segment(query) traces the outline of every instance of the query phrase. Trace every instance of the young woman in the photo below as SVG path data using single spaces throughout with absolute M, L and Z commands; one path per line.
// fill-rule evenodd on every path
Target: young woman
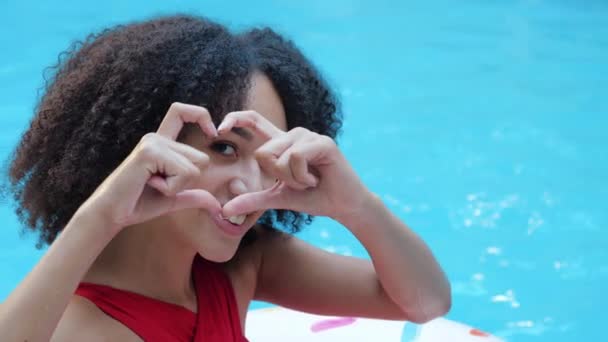
M 257 299 L 316 314 L 359 316 L 424 322 L 448 312 L 451 300 L 449 283 L 427 246 L 363 185 L 334 142 L 342 122 L 338 104 L 321 76 L 294 45 L 266 27 L 235 35 L 222 26 L 200 17 L 172 16 L 107 29 L 70 50 L 40 100 L 34 118 L 12 157 L 9 176 L 19 215 L 27 227 L 40 233 L 40 244 L 51 244 L 46 254 L 0 307 L 0 335 L 3 341 L 172 341 L 245 341 L 243 334 L 249 302 Z M 353 233 L 367 249 L 372 261 L 327 253 L 273 227 L 295 232 L 312 218 L 311 214 L 332 217 Z

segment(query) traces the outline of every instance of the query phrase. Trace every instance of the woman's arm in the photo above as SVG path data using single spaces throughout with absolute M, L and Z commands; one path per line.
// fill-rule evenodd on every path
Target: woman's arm
M 188 189 L 188 185 L 198 179 L 201 171 L 208 163 L 210 157 L 192 147 L 175 141 L 185 122 L 198 123 L 206 134 L 215 136 L 216 132 L 208 112 L 204 107 L 175 103 L 169 109 L 157 132 L 146 134 L 125 160 L 112 172 L 78 210 L 40 261 L 0 308 L 0 335 L 3 341 L 49 341 L 79 283 L 96 258 L 116 234 L 124 228 L 178 210 L 192 208 L 205 209 L 216 215 L 220 215 L 221 205 L 211 194 L 201 189 Z
M 111 230 L 106 227 L 103 221 L 89 215 L 81 215 L 77 214 L 72 219 L 61 234 L 34 268 L 10 295 L 0 308 L 0 335 L 3 341 L 49 341 L 76 288 L 95 259 L 112 238 Z
M 261 260 L 255 297 L 259 299 L 294 309 L 323 315 L 348 316 L 404 320 L 423 323 L 449 312 L 451 301 L 450 285 L 429 249 L 420 238 L 388 210 L 380 200 L 371 194 L 369 201 L 351 216 L 339 219 L 341 223 L 348 227 L 367 250 L 373 261 L 330 253 L 307 243 L 293 236 L 282 234 L 269 234 L 260 240 Z
M 377 276 L 388 295 L 407 315 L 410 320 L 417 322 L 423 322 L 442 315 L 448 312 L 451 306 L 451 291 L 449 282 L 427 245 L 408 227 L 387 208 L 376 195 L 369 194 L 367 203 L 359 210 L 354 212 L 347 217 L 338 218 L 362 243 L 371 257 Z
M 319 250 L 295 239 L 271 239 L 273 243 L 264 244 L 258 291 L 259 298 L 309 311 L 326 313 L 405 318 L 419 322 L 444 314 L 450 307 L 450 289 L 449 284 L 432 254 L 424 243 L 404 224 L 385 207 L 382 202 L 367 189 L 331 138 L 297 127 L 287 132 L 281 131 L 257 112 L 247 111 L 229 113 L 218 128 L 219 132 L 235 127 L 245 128 L 265 139 L 265 143 L 256 150 L 256 158 L 263 169 L 278 180 L 272 188 L 257 192 L 243 194 L 226 203 L 222 209 L 225 217 L 265 209 L 285 209 L 331 217 L 349 228 L 367 249 L 374 264 L 362 260 L 337 256 Z

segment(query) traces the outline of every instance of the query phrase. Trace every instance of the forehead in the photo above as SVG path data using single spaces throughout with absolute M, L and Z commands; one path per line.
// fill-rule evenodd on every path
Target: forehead
M 260 72 L 256 72 L 252 75 L 251 86 L 248 93 L 244 110 L 253 110 L 259 113 L 281 130 L 287 131 L 287 125 L 285 111 L 279 95 L 271 81 L 267 76 Z
M 279 95 L 271 81 L 267 76 L 260 72 L 256 72 L 252 75 L 250 88 L 248 91 L 246 101 L 242 110 L 252 110 L 257 112 L 263 116 L 275 126 L 283 131 L 287 131 L 287 125 L 285 111 Z M 204 138 L 196 124 L 190 123 L 185 125 L 184 131 L 180 135 L 177 141 L 181 141 L 195 145 L 201 143 Z M 244 138 L 251 137 L 251 133 L 247 132 L 246 129 L 238 128 L 233 128 L 232 132 Z

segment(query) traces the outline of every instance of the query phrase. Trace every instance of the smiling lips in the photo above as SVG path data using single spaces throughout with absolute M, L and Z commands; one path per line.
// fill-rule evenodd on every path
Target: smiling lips
M 217 227 L 230 236 L 239 238 L 243 236 L 249 229 L 251 225 L 242 225 L 247 221 L 248 215 L 242 215 L 234 216 L 227 218 L 223 217 L 220 213 L 218 213 L 210 216 Z
M 247 217 L 247 215 L 243 215 L 245 214 L 241 215 L 235 216 L 230 216 L 227 220 L 232 223 L 236 225 L 240 225 L 244 223 Z M 224 219 L 226 219 L 225 217 Z

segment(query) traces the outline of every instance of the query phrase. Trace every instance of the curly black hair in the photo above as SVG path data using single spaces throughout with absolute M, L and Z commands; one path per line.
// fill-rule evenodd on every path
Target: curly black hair
M 8 161 L 8 188 L 17 204 L 16 212 L 25 229 L 40 234 L 36 248 L 51 244 L 79 207 L 132 150 L 144 134 L 156 130 L 172 102 L 188 103 L 207 107 L 217 126 L 227 112 L 242 109 L 253 73 L 260 70 L 271 79 L 284 105 L 289 129 L 300 126 L 335 139 L 341 128 L 342 116 L 337 99 L 319 73 L 293 43 L 268 28 L 256 29 L 236 35 L 228 31 L 225 27 L 206 18 L 187 15 L 173 15 L 113 27 L 88 36 L 84 41 L 72 44 L 52 69 L 55 73 L 46 83 L 44 91 L 36 107 L 33 119 Z M 310 215 L 290 211 L 269 211 L 260 219 L 261 223 L 295 233 L 312 220 Z

